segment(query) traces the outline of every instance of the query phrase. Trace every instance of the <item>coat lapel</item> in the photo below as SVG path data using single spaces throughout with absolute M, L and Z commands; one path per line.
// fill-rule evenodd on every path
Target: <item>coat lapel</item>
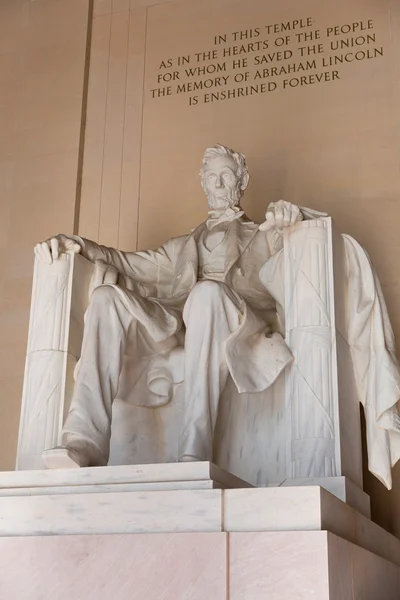
M 243 253 L 249 246 L 258 232 L 258 226 L 245 218 L 241 218 L 234 221 L 228 231 L 227 250 L 226 258 L 225 275 L 227 276 L 229 272 L 241 257 Z
M 174 281 L 172 291 L 172 295 L 177 295 L 184 294 L 193 287 L 197 280 L 198 266 L 198 254 L 197 245 L 201 234 L 207 225 L 204 221 L 188 236 L 183 246 L 176 264 Z

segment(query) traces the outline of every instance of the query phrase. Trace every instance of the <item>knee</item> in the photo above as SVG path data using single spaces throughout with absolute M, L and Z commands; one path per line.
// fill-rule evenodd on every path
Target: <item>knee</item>
M 223 294 L 224 290 L 224 284 L 216 281 L 208 280 L 204 280 L 206 281 L 197 282 L 190 292 L 189 298 L 192 300 L 194 299 L 206 302 L 212 300 L 221 298 Z
M 222 292 L 223 292 L 224 284 L 220 282 L 211 280 L 205 280 L 196 283 L 191 292 L 193 294 L 204 296 L 221 296 Z
M 101 285 L 94 289 L 91 296 L 90 303 L 91 306 L 102 307 L 108 307 L 122 301 L 117 290 L 113 287 L 109 285 Z

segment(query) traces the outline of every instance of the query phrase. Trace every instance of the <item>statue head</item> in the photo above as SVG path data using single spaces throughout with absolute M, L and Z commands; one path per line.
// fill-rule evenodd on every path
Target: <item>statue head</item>
M 249 177 L 244 155 L 236 152 L 222 145 L 218 144 L 205 151 L 202 162 L 202 167 L 200 171 L 201 184 L 207 196 L 209 208 L 215 210 L 223 210 L 230 207 L 238 205 L 243 194 L 248 185 Z

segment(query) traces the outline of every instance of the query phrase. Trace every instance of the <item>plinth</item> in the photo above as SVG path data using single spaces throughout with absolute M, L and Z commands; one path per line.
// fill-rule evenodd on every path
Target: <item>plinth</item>
M 39 600 L 50 597 L 59 600 L 80 598 L 102 600 L 205 600 L 282 600 L 287 598 L 328 600 L 397 600 L 400 593 L 400 541 L 379 527 L 362 514 L 319 486 L 254 488 L 210 463 L 184 463 L 44 471 L 9 472 L 0 474 L 0 596 L 12 600 Z

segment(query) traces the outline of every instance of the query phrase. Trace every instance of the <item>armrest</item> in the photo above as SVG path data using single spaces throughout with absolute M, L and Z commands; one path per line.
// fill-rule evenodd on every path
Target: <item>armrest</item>
M 361 445 L 358 401 L 354 389 L 354 376 L 349 348 L 345 341 L 346 319 L 346 266 L 342 236 L 335 233 L 330 217 L 302 221 L 284 231 L 284 304 L 286 341 L 294 357 L 293 365 L 286 370 L 285 394 L 291 422 L 291 438 L 288 442 L 289 476 L 294 478 L 339 476 L 344 474 L 362 487 Z
M 41 454 L 46 448 L 58 445 L 63 422 L 69 407 L 74 385 L 73 372 L 80 355 L 84 324 L 84 314 L 89 301 L 90 282 L 94 271 L 94 265 L 78 254 L 64 254 L 50 266 L 35 258 L 27 351 L 23 389 L 16 469 L 43 469 Z

